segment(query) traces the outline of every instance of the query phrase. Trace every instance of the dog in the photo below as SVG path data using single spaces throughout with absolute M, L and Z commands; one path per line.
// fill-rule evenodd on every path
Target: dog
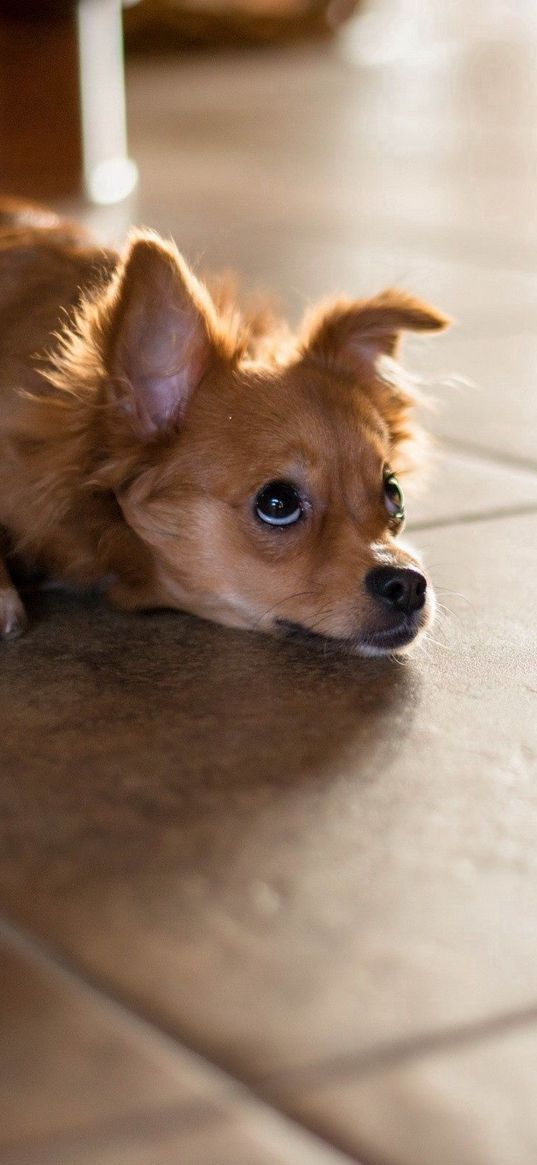
M 414 396 L 396 360 L 404 331 L 439 331 L 449 323 L 443 314 L 408 293 L 392 289 L 367 300 L 333 299 L 311 311 L 296 333 L 264 311 L 240 312 L 225 286 L 212 293 L 191 271 L 173 243 L 148 230 L 132 230 L 123 255 L 96 247 L 83 230 L 38 207 L 2 200 L 0 214 L 0 638 L 16 637 L 28 623 L 13 577 L 37 572 L 63 584 L 99 588 L 121 609 L 176 608 L 227 626 L 319 640 L 367 657 L 403 651 L 431 623 L 434 593 L 419 561 L 397 541 L 406 517 L 400 479 L 414 435 Z

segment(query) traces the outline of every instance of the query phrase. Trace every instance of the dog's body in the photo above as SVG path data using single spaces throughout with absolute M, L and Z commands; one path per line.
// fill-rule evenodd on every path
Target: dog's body
M 0 637 L 14 635 L 25 626 L 24 608 L 11 580 L 11 562 L 67 582 L 104 585 L 110 599 L 123 608 L 177 607 L 238 628 L 301 630 L 342 642 L 364 654 L 382 654 L 408 644 L 431 617 L 430 589 L 415 560 L 394 541 L 402 520 L 402 500 L 392 474 L 411 431 L 411 395 L 395 381 L 393 358 L 401 330 L 438 330 L 447 322 L 439 313 L 399 291 L 356 303 L 340 301 L 318 312 L 296 337 L 256 316 L 245 321 L 221 294 L 218 308 L 172 246 L 149 232 L 133 232 L 125 257 L 95 248 L 82 232 L 35 208 L 0 205 L 0 529 L 6 543 L 0 565 Z

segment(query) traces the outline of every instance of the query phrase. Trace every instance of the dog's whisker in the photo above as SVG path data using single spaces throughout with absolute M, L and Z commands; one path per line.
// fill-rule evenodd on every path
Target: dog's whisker
M 434 624 L 435 628 L 439 628 L 442 630 L 447 629 L 449 624 L 449 619 L 446 613 L 437 610 Z
M 443 604 L 439 604 L 437 603 L 435 615 L 435 625 L 439 623 L 441 624 L 449 624 L 451 618 L 458 618 L 458 616 Z
M 426 648 L 424 639 L 421 639 L 417 645 L 416 651 L 422 654 L 427 661 L 431 663 L 432 657 L 430 652 Z
M 449 652 L 453 652 L 453 647 L 449 645 L 438 640 L 428 633 L 426 631 L 425 637 L 424 637 L 427 642 L 441 649 Z
M 313 596 L 318 592 L 314 591 L 303 591 L 293 593 L 286 596 L 270 607 L 260 616 L 257 621 L 258 625 L 262 623 L 271 613 L 284 604 L 290 602 L 294 599 L 309 596 Z
M 461 592 L 459 592 L 440 586 L 435 586 L 435 590 L 441 594 L 450 595 L 457 597 L 462 599 L 469 604 L 472 605 L 472 600 L 468 596 Z
M 406 667 L 406 658 L 394 652 L 388 655 L 389 660 L 394 664 L 396 664 L 401 667 Z
M 310 624 L 310 629 L 315 630 L 322 622 L 327 616 L 329 617 L 333 612 L 333 607 L 327 604 L 318 610 L 316 619 Z
M 327 618 L 334 614 L 334 608 L 332 604 L 326 604 L 318 610 L 316 619 L 309 625 L 309 630 L 310 630 L 316 633 L 318 628 L 323 622 Z M 330 637 L 328 634 L 326 637 L 327 644 L 330 644 Z M 336 642 L 340 642 L 339 638 Z
M 435 626 L 445 627 L 448 629 L 451 621 L 455 620 L 460 623 L 461 618 L 460 614 L 441 604 L 437 604 L 437 611 L 435 621 Z

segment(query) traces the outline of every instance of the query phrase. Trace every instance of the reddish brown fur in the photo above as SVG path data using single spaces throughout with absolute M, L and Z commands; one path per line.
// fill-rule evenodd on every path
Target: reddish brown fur
M 416 561 L 396 544 L 383 500 L 382 469 L 404 464 L 404 446 L 413 436 L 412 395 L 394 379 L 393 358 L 402 329 L 440 329 L 447 321 L 437 312 L 402 292 L 391 291 L 366 302 L 339 301 L 317 310 L 295 337 L 269 313 L 240 314 L 227 288 L 220 286 L 213 297 L 194 277 L 173 246 L 149 232 L 133 232 L 125 258 L 94 248 L 79 230 L 56 221 L 38 208 L 0 207 L 0 521 L 14 559 L 59 579 L 85 585 L 104 582 L 111 600 L 124 607 L 173 606 L 238 627 L 275 630 L 282 620 L 367 651 L 371 636 L 390 624 L 363 587 L 364 576 L 377 562 L 411 566 Z M 266 482 L 282 478 L 296 482 L 304 499 L 304 520 L 284 530 L 264 526 L 254 514 L 255 494 Z M 0 635 L 15 634 L 24 624 L 24 611 L 8 576 L 9 560 L 0 566 Z M 427 621 L 427 609 L 413 632 Z M 383 376 L 379 357 L 388 360 Z

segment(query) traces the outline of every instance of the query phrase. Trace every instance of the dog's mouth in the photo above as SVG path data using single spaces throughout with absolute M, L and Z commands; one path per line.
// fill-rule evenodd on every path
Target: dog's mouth
M 287 638 L 320 646 L 328 646 L 332 648 L 365 656 L 377 656 L 395 653 L 402 650 L 413 642 L 425 624 L 420 611 L 417 615 L 405 616 L 394 628 L 375 630 L 370 630 L 344 637 L 329 636 L 310 629 L 299 623 L 282 619 L 275 621 L 278 628 Z

